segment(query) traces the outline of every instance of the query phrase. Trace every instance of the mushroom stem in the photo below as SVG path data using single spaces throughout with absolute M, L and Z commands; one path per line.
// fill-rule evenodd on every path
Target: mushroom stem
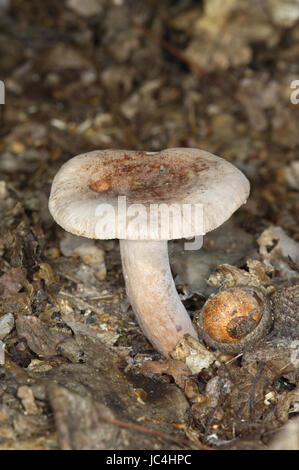
M 169 263 L 167 241 L 138 241 L 121 239 L 120 244 L 121 256 L 125 281 L 128 295 L 139 324 L 148 339 L 157 350 L 166 356 L 174 349 L 179 341 L 187 334 L 197 339 L 197 334 L 186 310 L 180 300 L 173 280 Z

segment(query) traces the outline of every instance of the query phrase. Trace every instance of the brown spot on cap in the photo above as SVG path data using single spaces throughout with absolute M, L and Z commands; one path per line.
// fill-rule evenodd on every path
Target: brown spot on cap
M 186 194 L 192 190 L 194 182 L 198 175 L 209 168 L 209 163 L 202 161 L 195 162 L 187 159 L 182 155 L 169 157 L 161 155 L 150 155 L 145 152 L 136 152 L 136 154 L 124 154 L 117 157 L 104 160 L 101 167 L 101 178 L 98 177 L 99 170 L 95 167 L 92 172 L 90 178 L 89 188 L 94 191 L 100 193 L 108 191 L 110 196 L 125 195 L 129 202 L 142 203 L 160 201 L 168 201 L 176 198 L 177 194 Z
M 108 178 L 106 179 L 101 179 L 92 183 L 89 185 L 90 189 L 91 189 L 96 192 L 103 192 L 108 190 L 111 186 L 111 182 Z

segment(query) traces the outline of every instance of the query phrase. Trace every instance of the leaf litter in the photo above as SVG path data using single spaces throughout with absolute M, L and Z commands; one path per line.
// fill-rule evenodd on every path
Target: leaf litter
M 299 108 L 290 104 L 289 83 L 298 77 L 297 50 L 299 11 L 296 2 L 266 1 L 262 2 L 224 1 L 182 2 L 128 2 L 88 1 L 84 9 L 77 1 L 32 3 L 11 0 L 1 19 L 3 26 L 0 36 L 1 78 L 5 81 L 7 97 L 5 108 L 1 106 L 0 177 L 0 352 L 6 356 L 0 365 L 0 449 L 170 449 L 197 448 L 230 449 L 298 448 L 297 440 L 284 437 L 298 435 L 298 410 L 299 241 L 298 218 L 299 211 L 297 157 Z M 206 236 L 199 252 L 183 252 L 181 241 L 168 244 L 177 288 L 193 319 L 208 297 L 224 288 L 248 284 L 262 289 L 271 301 L 274 323 L 272 331 L 253 349 L 236 356 L 209 350 L 203 344 L 184 339 L 172 358 L 165 360 L 153 349 L 139 328 L 125 294 L 117 241 L 93 242 L 64 233 L 53 221 L 46 207 L 51 184 L 56 171 L 69 157 L 97 148 L 129 148 L 154 150 L 181 146 L 202 147 L 227 159 L 240 168 L 252 182 L 251 199 L 227 224 Z M 289 422 L 282 433 L 276 432 Z

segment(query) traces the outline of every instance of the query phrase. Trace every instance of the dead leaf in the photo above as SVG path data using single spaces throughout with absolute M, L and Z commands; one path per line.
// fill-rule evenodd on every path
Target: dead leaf
M 178 344 L 175 349 L 175 350 L 170 353 L 170 356 L 174 359 L 185 362 L 189 369 L 191 370 L 192 374 L 196 374 L 200 373 L 204 369 L 208 369 L 212 363 L 216 360 L 216 356 L 196 340 L 187 334 Z
M 148 377 L 153 378 L 157 374 L 165 374 L 170 375 L 174 378 L 175 382 L 180 388 L 184 389 L 186 378 L 192 374 L 191 370 L 182 362 L 177 360 L 167 359 L 169 360 L 152 361 L 148 361 L 143 364 L 140 372 L 144 375 Z
M 8 293 L 13 294 L 18 293 L 24 285 L 24 284 L 26 280 L 26 270 L 25 268 L 17 267 L 18 268 L 13 268 L 11 269 L 0 277 L 0 285 L 4 287 Z
M 250 285 L 256 287 L 261 287 L 261 280 L 255 275 L 257 274 L 249 273 L 244 270 L 228 264 L 222 264 L 217 267 L 215 272 L 210 275 L 207 281 L 208 285 L 219 288 L 229 288 L 239 286 Z
M 18 336 L 25 338 L 27 342 L 30 349 L 37 354 L 43 356 L 52 356 L 57 355 L 56 346 L 65 339 L 69 335 L 57 331 L 48 329 L 44 325 L 37 317 L 31 316 L 25 316 L 19 315 L 16 321 L 16 325 Z

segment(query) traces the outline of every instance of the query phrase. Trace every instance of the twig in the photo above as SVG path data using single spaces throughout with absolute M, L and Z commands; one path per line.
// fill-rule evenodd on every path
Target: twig
M 178 438 L 169 434 L 158 431 L 151 429 L 135 424 L 126 422 L 110 417 L 105 416 L 101 416 L 101 419 L 106 422 L 117 426 L 148 434 L 170 441 L 174 442 L 179 445 L 183 446 L 182 445 L 190 447 L 194 447 L 200 450 L 212 450 L 212 448 L 198 442 L 194 442 L 188 439 L 182 438 Z
M 77 302 L 75 303 L 81 303 L 81 304 L 85 309 L 89 309 L 100 315 L 102 315 L 104 312 L 91 304 L 85 301 L 78 297 L 64 291 L 60 291 L 60 295 L 73 299 Z
M 261 376 L 265 366 L 265 364 L 263 361 L 259 366 L 258 370 L 254 379 L 251 394 L 250 392 L 249 403 L 249 416 L 250 424 L 253 420 L 253 410 L 254 400 L 255 390 L 258 382 Z
M 243 356 L 243 352 L 237 355 L 225 362 L 225 365 L 229 364 L 236 360 L 242 356 Z

